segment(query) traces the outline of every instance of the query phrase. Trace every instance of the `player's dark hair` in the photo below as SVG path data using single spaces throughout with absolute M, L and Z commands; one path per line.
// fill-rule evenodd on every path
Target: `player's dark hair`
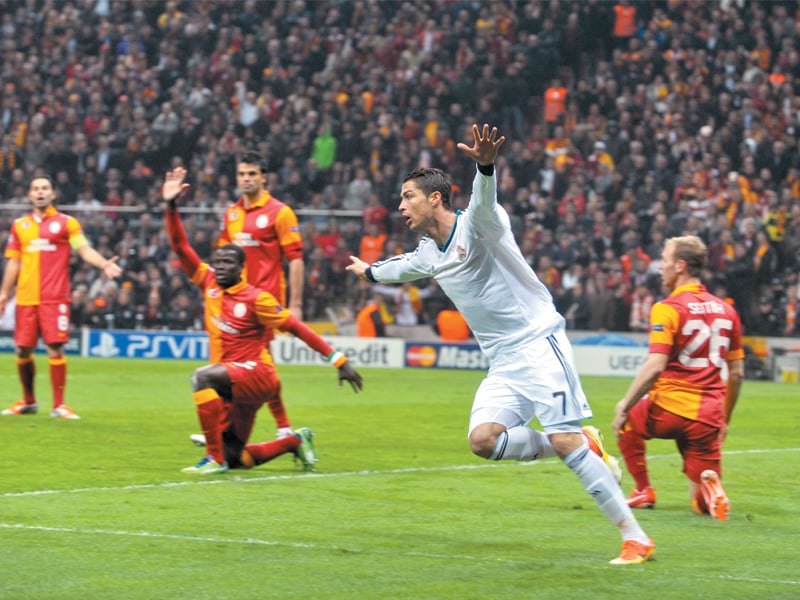
M 239 159 L 240 163 L 250 164 L 254 164 L 259 165 L 262 173 L 266 173 L 266 169 L 263 161 L 263 157 L 258 152 L 252 151 L 246 151 Z
M 416 168 L 407 174 L 402 183 L 413 180 L 426 197 L 435 192 L 440 192 L 442 199 L 442 203 L 446 209 L 450 209 L 451 205 L 451 198 L 452 186 L 449 177 L 441 170 L 434 168 Z
M 693 277 L 700 277 L 706 265 L 708 256 L 708 250 L 705 244 L 699 237 L 691 235 L 677 237 L 671 238 L 668 242 L 673 244 L 675 260 L 685 260 L 688 274 Z
M 56 184 L 54 179 L 51 175 L 44 173 L 40 174 L 36 174 L 31 177 L 28 181 L 27 189 L 30 190 L 32 184 L 34 180 L 40 179 L 44 179 L 50 182 L 51 185 L 54 190 L 56 189 Z
M 238 264 L 244 265 L 246 256 L 244 250 L 237 244 L 230 243 L 219 247 L 219 250 L 231 251 L 235 254 Z

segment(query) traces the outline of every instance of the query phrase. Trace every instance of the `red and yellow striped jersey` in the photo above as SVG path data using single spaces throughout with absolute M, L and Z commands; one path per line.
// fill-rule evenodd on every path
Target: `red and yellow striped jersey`
M 324 357 L 330 357 L 335 354 L 328 343 L 284 308 L 273 295 L 248 284 L 244 273 L 239 283 L 224 289 L 217 284 L 215 272 L 208 263 L 201 262 L 195 251 L 189 246 L 186 234 L 177 212 L 167 210 L 166 223 L 171 245 L 184 271 L 204 292 L 205 316 L 205 327 L 209 336 L 210 363 L 233 362 L 244 364 L 257 360 L 269 365 L 274 365 L 268 346 L 264 342 L 265 332 L 280 328 L 299 338 Z M 342 365 L 334 363 L 338 367 Z
M 744 353 L 741 342 L 741 327 L 740 318 L 732 306 L 706 291 L 704 285 L 692 284 L 676 288 L 669 297 L 655 304 L 651 312 L 649 342 L 649 352 L 669 355 L 668 364 L 650 391 L 653 402 L 665 409 L 686 418 L 720 427 L 724 422 L 724 401 L 727 386 L 720 372 L 727 361 L 743 359 Z
M 15 220 L 12 224 L 5 252 L 5 258 L 16 258 L 20 260 L 20 270 L 17 282 L 16 300 L 18 305 L 26 306 L 70 301 L 70 280 L 69 261 L 71 248 L 78 249 L 88 243 L 77 220 L 73 217 L 60 212 L 52 205 L 45 210 L 44 218 L 40 218 L 32 212 Z
M 262 362 L 272 365 L 273 361 L 268 349 L 263 340 L 264 328 L 279 328 L 291 315 L 290 311 L 282 307 L 272 294 L 266 293 L 243 280 L 237 284 L 226 289 L 221 288 L 217 285 L 214 272 L 207 263 L 201 263 L 190 279 L 204 290 L 205 306 L 205 326 L 209 336 L 209 363 L 232 362 L 244 363 L 258 357 Z
M 226 210 L 222 224 L 222 230 L 219 241 L 220 245 L 235 243 L 245 249 L 247 279 L 256 287 L 269 292 L 285 305 L 286 301 L 286 284 L 283 268 L 283 257 L 290 261 L 303 256 L 303 244 L 296 215 L 288 205 L 273 197 L 265 190 L 257 202 L 246 210 L 242 198 Z

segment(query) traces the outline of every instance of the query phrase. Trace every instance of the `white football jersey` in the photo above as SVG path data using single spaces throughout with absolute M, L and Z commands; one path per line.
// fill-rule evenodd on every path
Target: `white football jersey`
M 465 210 L 457 212 L 455 223 L 448 240 L 441 249 L 430 237 L 423 237 L 415 251 L 374 263 L 370 273 L 376 281 L 383 283 L 410 281 L 432 276 L 465 318 L 482 350 L 490 361 L 503 351 L 546 336 L 563 326 L 564 320 L 555 308 L 551 294 L 524 259 L 513 236 L 508 215 L 496 200 L 496 175 L 486 176 L 477 171 L 469 204 Z

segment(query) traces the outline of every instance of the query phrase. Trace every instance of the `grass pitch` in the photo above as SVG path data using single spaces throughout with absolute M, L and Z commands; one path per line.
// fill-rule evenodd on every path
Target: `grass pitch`
M 51 420 L 46 360 L 38 358 L 39 415 L 0 418 L 2 453 L 0 463 L 0 598 L 178 598 L 459 599 L 680 598 L 800 598 L 800 519 L 799 453 L 800 387 L 746 381 L 725 448 L 725 485 L 732 502 L 731 521 L 720 523 L 692 514 L 678 455 L 670 442 L 656 440 L 647 445 L 653 481 L 658 493 L 658 508 L 635 513 L 658 545 L 656 562 L 622 568 L 607 564 L 619 551 L 619 537 L 567 469 L 555 458 L 534 463 L 488 462 L 471 456 L 466 440 L 468 412 L 482 373 L 468 372 L 364 370 L 365 392 L 338 388 L 333 368 L 281 367 L 285 399 L 293 425 L 312 427 L 320 460 L 318 473 L 304 474 L 288 456 L 256 468 L 202 479 L 179 472 L 199 459 L 202 452 L 187 441 L 198 430 L 188 376 L 200 363 L 70 358 L 67 401 L 83 418 L 79 421 Z M 587 377 L 583 383 L 596 415 L 593 422 L 613 441 L 609 426 L 613 406 L 630 381 Z M 10 355 L 0 375 L 4 406 L 17 399 L 18 383 Z M 266 408 L 255 428 L 254 441 L 274 437 L 275 426 Z M 626 472 L 623 484 L 626 494 L 633 485 Z

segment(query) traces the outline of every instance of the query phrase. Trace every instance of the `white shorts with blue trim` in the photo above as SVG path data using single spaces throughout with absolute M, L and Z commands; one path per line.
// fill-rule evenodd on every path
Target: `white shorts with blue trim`
M 535 416 L 546 433 L 579 432 L 581 421 L 592 417 L 592 412 L 581 386 L 571 345 L 564 330 L 559 331 L 524 346 L 505 352 L 491 365 L 488 373 L 476 392 L 470 418 L 469 432 L 482 423 L 496 422 L 504 425 L 508 428 L 528 424 Z

